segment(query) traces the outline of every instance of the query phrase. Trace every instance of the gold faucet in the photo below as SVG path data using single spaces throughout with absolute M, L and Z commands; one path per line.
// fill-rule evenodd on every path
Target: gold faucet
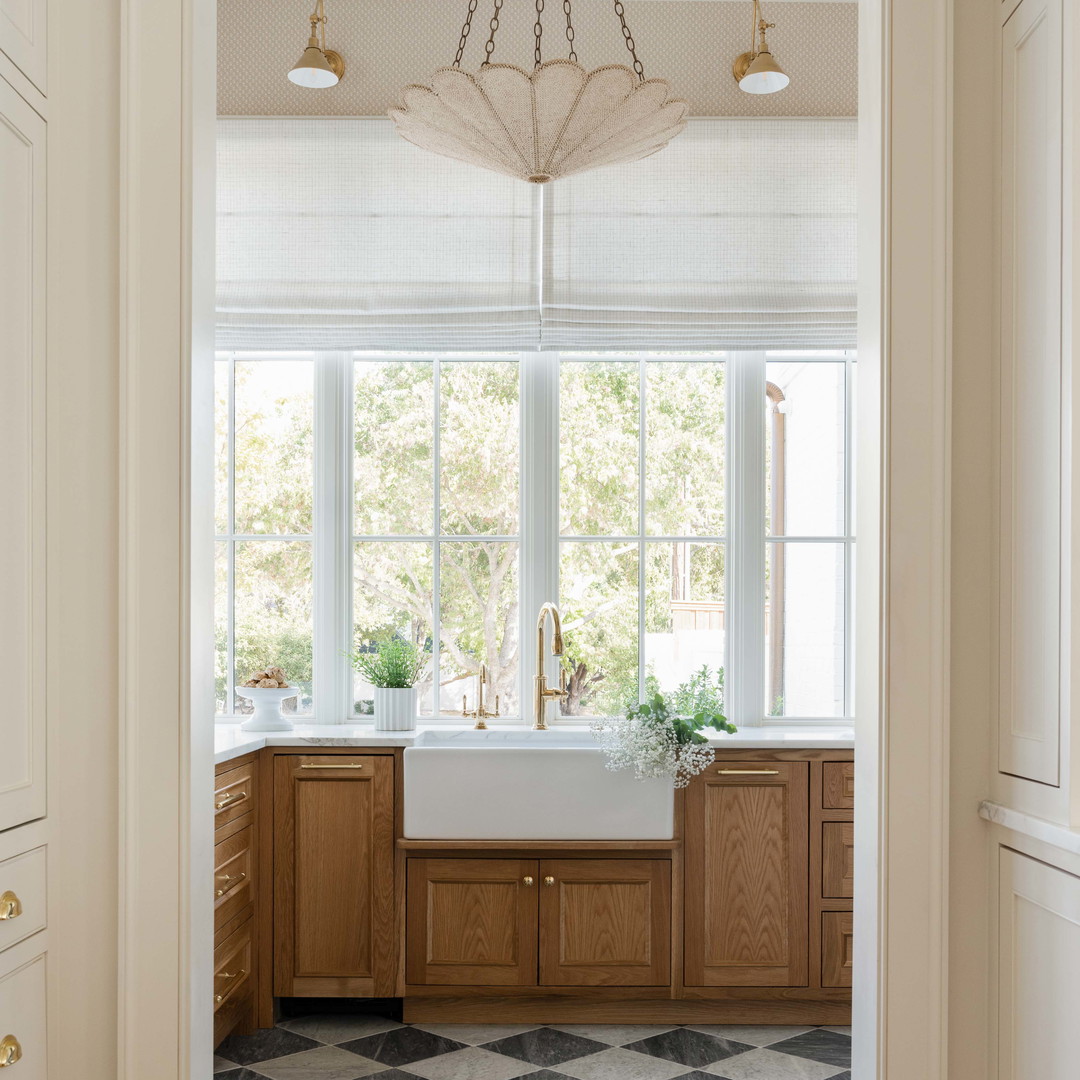
M 549 689 L 544 671 L 545 655 L 545 632 L 547 617 L 550 612 L 553 624 L 552 655 L 560 658 L 563 654 L 563 645 L 560 615 L 554 603 L 548 602 L 541 607 L 537 622 L 537 639 L 536 672 L 534 683 L 534 730 L 547 730 L 546 704 L 549 699 L 558 699 L 567 697 L 565 686 L 565 673 L 560 664 L 560 689 Z
M 499 705 L 499 695 L 495 699 L 495 713 L 486 710 L 484 702 L 484 688 L 487 683 L 487 673 L 486 664 L 482 663 L 478 674 L 477 689 L 477 707 L 472 711 L 467 711 L 467 695 L 463 695 L 462 717 L 476 720 L 474 727 L 477 730 L 487 730 L 486 718 L 500 718 Z

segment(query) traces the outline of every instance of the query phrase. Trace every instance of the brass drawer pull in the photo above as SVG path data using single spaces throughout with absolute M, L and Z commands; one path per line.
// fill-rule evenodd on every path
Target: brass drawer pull
M 234 877 L 228 874 L 220 875 L 218 879 L 225 883 L 223 888 L 218 889 L 215 895 L 220 898 L 248 877 L 245 871 Z
M 555 882 L 555 878 L 549 875 L 544 877 L 544 885 L 549 887 L 554 886 Z
M 349 763 L 340 765 L 332 764 L 303 763 L 300 767 L 303 769 L 364 769 L 363 763 Z
M 7 890 L 0 897 L 0 921 L 7 921 L 18 917 L 23 914 L 23 908 L 20 899 L 13 891 Z
M 223 972 L 218 974 L 217 978 L 228 980 L 240 978 L 246 975 L 246 969 L 239 969 L 238 971 L 233 973 Z
M 235 794 L 230 794 L 223 799 L 215 803 L 215 810 L 219 811 L 234 803 L 247 798 L 246 790 Z
M 10 1034 L 0 1039 L 0 1068 L 11 1066 L 19 1062 L 23 1056 L 21 1045 L 14 1035 Z
M 534 878 L 531 876 L 525 876 L 522 880 L 523 885 L 527 887 L 532 887 L 534 884 Z
M 716 771 L 722 775 L 779 775 L 780 770 L 772 769 L 742 769 L 724 768 Z

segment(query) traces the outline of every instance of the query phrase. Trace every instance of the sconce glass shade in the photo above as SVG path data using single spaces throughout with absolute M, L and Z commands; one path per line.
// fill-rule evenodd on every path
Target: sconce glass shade
M 308 44 L 297 64 L 289 71 L 288 78 L 295 84 L 308 88 L 326 88 L 334 86 L 339 82 L 343 69 L 343 64 L 338 54 L 330 50 L 324 53 L 313 41 Z
M 739 88 L 745 92 L 753 94 L 770 94 L 781 90 L 789 85 L 790 80 L 767 49 L 760 52 L 752 61 L 738 82 Z

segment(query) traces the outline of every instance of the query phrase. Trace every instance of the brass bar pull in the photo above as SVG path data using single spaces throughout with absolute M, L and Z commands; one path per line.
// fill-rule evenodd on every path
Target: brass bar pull
M 13 891 L 7 890 L 0 897 L 0 921 L 7 921 L 18 917 L 23 914 L 23 908 L 19 898 Z
M 242 872 L 234 878 L 228 874 L 222 875 L 218 878 L 225 883 L 223 888 L 218 889 L 215 895 L 220 898 L 228 892 L 247 877 L 246 872 Z
M 228 980 L 236 979 L 246 975 L 246 969 L 240 969 L 236 972 L 232 973 L 223 972 L 218 974 L 217 978 Z
M 779 775 L 781 770 L 773 769 L 742 769 L 725 768 L 717 770 L 720 775 Z
M 228 795 L 223 799 L 215 803 L 215 810 L 221 810 L 232 804 L 248 797 L 246 791 L 242 791 L 238 793 Z
M 555 878 L 549 875 L 544 877 L 544 885 L 549 887 L 554 886 L 555 882 Z
M 534 884 L 534 878 L 531 876 L 525 876 L 522 880 L 524 885 L 527 887 L 532 887 Z
M 364 769 L 363 763 L 348 763 L 340 765 L 334 764 L 303 763 L 300 767 L 305 770 L 316 769 Z
M 14 1035 L 10 1034 L 0 1039 L 0 1068 L 5 1068 L 13 1065 L 19 1062 L 23 1056 L 22 1052 L 22 1048 L 17 1038 Z

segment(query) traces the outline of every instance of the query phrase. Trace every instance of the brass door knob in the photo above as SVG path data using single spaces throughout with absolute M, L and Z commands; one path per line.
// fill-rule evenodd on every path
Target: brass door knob
M 550 876 L 545 876 L 543 882 L 545 886 L 554 886 L 555 882 L 555 877 L 548 875 Z
M 4 1068 L 15 1064 L 19 1062 L 23 1056 L 21 1045 L 14 1035 L 9 1034 L 0 1040 L 0 1068 Z
M 10 920 L 18 917 L 23 914 L 23 908 L 20 899 L 13 891 L 7 890 L 0 897 L 0 921 Z
M 534 884 L 534 878 L 531 876 L 526 876 L 522 878 L 523 884 L 527 887 L 532 887 Z

